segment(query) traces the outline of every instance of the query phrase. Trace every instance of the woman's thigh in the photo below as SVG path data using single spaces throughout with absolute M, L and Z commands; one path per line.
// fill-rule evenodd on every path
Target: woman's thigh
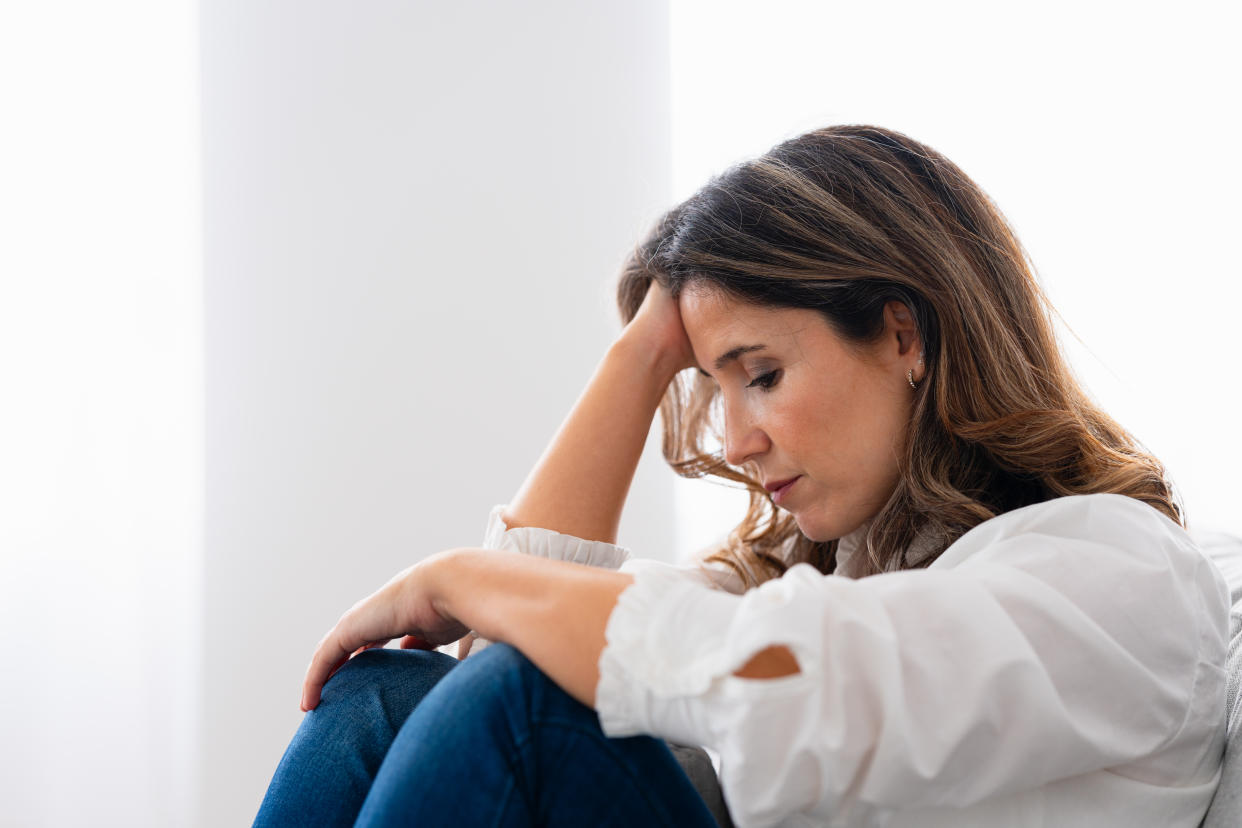
M 360 815 L 358 825 L 559 826 L 660 825 L 713 828 L 717 824 L 667 746 L 660 740 L 648 737 L 610 739 L 603 734 L 595 711 L 570 697 L 513 647 L 497 643 L 461 663 L 432 691 L 405 724 L 391 746 Z
M 374 649 L 355 656 L 325 684 L 318 708 L 307 713 L 279 764 L 256 819 L 255 826 L 297 825 L 301 826 L 352 825 L 378 771 L 400 729 L 415 708 L 459 662 L 443 653 L 417 650 Z

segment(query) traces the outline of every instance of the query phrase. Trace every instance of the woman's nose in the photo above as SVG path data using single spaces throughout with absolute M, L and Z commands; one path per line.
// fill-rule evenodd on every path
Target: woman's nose
M 726 415 L 725 430 L 725 459 L 730 465 L 740 466 L 755 456 L 766 452 L 771 446 L 770 440 L 762 428 L 742 417 L 730 417 Z

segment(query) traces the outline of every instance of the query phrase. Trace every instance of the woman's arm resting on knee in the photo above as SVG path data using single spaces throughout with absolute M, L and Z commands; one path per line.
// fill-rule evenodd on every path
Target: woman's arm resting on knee
M 559 686 L 582 703 L 593 706 L 599 677 L 598 662 L 604 646 L 607 621 L 622 591 L 633 582 L 633 575 L 579 564 L 498 553 L 487 550 L 467 549 L 457 550 L 445 562 L 441 610 L 466 622 L 484 638 L 510 644 L 522 652 Z
M 561 687 L 582 702 L 593 705 L 598 675 L 598 662 L 605 643 L 605 626 L 621 592 L 634 580 L 632 575 L 582 565 L 480 549 L 459 549 L 435 555 L 403 571 L 371 595 L 351 607 L 317 645 L 306 674 L 299 702 L 303 711 L 317 707 L 323 687 L 333 674 L 364 647 L 380 646 L 399 636 L 415 636 L 434 646 L 457 640 L 470 628 L 489 639 L 509 643 L 520 650 Z
M 510 527 L 535 526 L 590 540 L 615 542 L 621 511 L 655 413 L 666 389 L 679 370 L 693 365 L 693 354 L 683 329 L 677 303 L 654 282 L 641 308 L 606 354 L 574 408 L 506 510 L 505 523 Z
M 386 642 L 401 635 L 415 635 L 434 645 L 458 639 L 465 629 L 475 629 L 484 637 L 514 645 L 571 696 L 593 707 L 607 624 L 620 595 L 634 581 L 634 575 L 564 562 L 480 549 L 457 549 L 436 555 L 398 574 L 374 594 L 354 605 L 319 643 L 308 670 L 300 702 L 303 711 L 317 707 L 323 685 L 360 648 Z M 768 678 L 798 672 L 797 663 L 784 647 L 765 649 L 736 673 L 741 677 Z

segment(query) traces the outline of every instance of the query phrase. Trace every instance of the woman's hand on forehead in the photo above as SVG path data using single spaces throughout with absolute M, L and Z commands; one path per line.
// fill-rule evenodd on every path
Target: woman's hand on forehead
M 643 346 L 669 363 L 674 372 L 696 365 L 693 350 L 683 324 L 678 303 L 665 288 L 653 280 L 639 310 L 621 335 L 639 340 Z

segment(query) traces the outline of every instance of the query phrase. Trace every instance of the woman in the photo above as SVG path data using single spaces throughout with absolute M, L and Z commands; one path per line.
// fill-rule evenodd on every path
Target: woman
M 666 217 L 625 268 L 618 295 L 626 325 L 553 442 L 511 504 L 494 514 L 487 549 L 451 549 L 411 567 L 347 612 L 314 652 L 300 703 L 309 713 L 275 775 L 257 823 L 460 824 L 715 824 L 661 738 L 718 750 L 723 791 L 737 825 L 1198 825 L 1220 775 L 1227 601 L 1221 578 L 1189 539 L 1162 467 L 1080 390 L 1057 347 L 1044 300 L 1011 229 L 980 189 L 942 155 L 891 130 L 849 126 L 810 132 L 724 174 Z M 682 475 L 727 477 L 750 488 L 751 508 L 728 542 L 699 568 L 632 561 L 613 544 L 621 510 L 648 428 L 662 399 L 666 457 Z M 436 651 L 369 650 L 402 635 L 405 648 L 470 642 L 471 631 L 498 644 L 458 662 Z

